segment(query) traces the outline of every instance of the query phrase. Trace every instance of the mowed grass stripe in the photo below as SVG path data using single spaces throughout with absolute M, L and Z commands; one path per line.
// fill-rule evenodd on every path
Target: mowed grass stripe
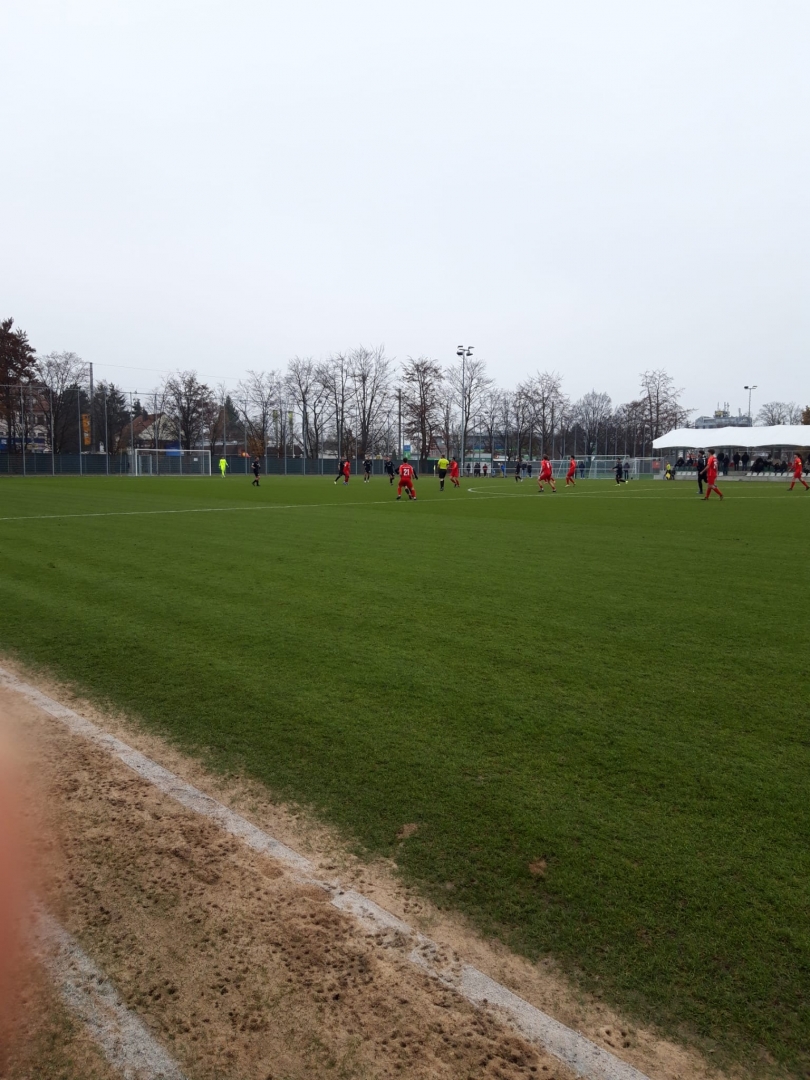
M 810 735 L 801 661 L 807 649 L 806 506 L 777 487 L 734 487 L 723 504 L 700 504 L 691 486 L 580 484 L 575 492 L 502 498 L 438 490 L 434 480 L 421 480 L 418 505 L 397 504 L 384 480 L 340 490 L 327 478 L 286 479 L 251 490 L 248 480 L 41 480 L 0 486 L 3 514 L 271 505 L 359 503 L 335 514 L 203 514 L 2 523 L 2 647 L 71 680 L 94 697 L 127 709 L 223 768 L 248 771 L 285 796 L 307 802 L 372 851 L 394 856 L 408 878 L 532 957 L 550 954 L 611 1000 L 676 1032 L 681 1024 L 746 1060 L 761 1046 L 787 1069 L 807 1068 L 810 869 L 807 793 Z M 418 822 L 418 832 L 402 845 L 395 835 L 404 822 Z

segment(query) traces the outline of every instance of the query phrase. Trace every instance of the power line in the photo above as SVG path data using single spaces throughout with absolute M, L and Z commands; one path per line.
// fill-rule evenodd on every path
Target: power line
M 98 362 L 94 362 L 96 367 L 107 367 L 125 370 L 131 370 L 164 374 L 174 374 L 178 369 L 174 368 L 170 369 L 161 369 L 138 367 L 131 365 L 117 364 Z M 208 375 L 197 373 L 199 378 L 214 380 L 218 380 L 240 382 L 242 377 L 214 375 Z

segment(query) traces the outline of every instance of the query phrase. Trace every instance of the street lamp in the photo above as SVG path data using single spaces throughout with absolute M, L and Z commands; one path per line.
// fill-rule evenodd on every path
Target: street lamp
M 463 477 L 464 471 L 465 447 L 465 417 L 466 395 L 466 359 L 472 355 L 473 347 L 469 346 L 465 347 L 460 345 L 457 348 L 457 354 L 461 359 L 462 371 L 461 394 L 461 428 L 460 451 L 461 460 L 460 463 L 460 472 Z
M 743 388 L 749 391 L 749 408 L 748 412 L 749 422 L 749 426 L 753 426 L 753 421 L 751 409 L 751 399 L 752 391 L 757 389 L 757 385 L 747 385 Z

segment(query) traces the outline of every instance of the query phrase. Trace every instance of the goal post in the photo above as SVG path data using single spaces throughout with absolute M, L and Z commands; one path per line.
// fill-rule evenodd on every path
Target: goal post
M 128 452 L 128 473 L 137 476 L 211 476 L 211 450 L 170 450 L 138 448 L 133 452 Z

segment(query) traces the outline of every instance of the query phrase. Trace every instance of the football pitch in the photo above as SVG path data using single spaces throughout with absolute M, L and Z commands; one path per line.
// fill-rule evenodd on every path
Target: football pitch
M 810 1067 L 810 722 L 807 681 L 810 496 L 781 484 L 723 483 L 725 501 L 700 502 L 693 483 L 587 481 L 538 496 L 535 481 L 467 480 L 441 493 L 433 477 L 418 481 L 418 503 L 396 502 L 385 477 L 336 487 L 330 478 L 262 477 L 260 488 L 235 476 L 196 479 L 42 478 L 0 481 L 0 649 L 71 683 L 92 699 L 127 711 L 219 767 L 259 778 L 280 796 L 310 806 L 366 852 L 393 857 L 407 879 L 532 959 L 551 955 L 585 987 L 637 1017 L 749 1063 L 761 1052 L 800 1076 Z M 419 826 L 405 841 L 396 837 L 404 823 Z

